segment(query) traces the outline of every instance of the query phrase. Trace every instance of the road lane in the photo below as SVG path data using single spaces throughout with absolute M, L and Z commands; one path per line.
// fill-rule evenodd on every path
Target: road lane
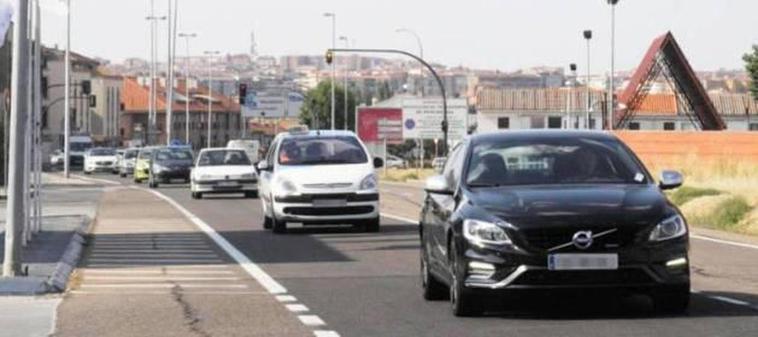
M 519 298 L 497 308 L 498 312 L 488 317 L 463 319 L 453 317 L 446 302 L 426 302 L 421 299 L 418 275 L 418 241 L 416 225 L 386 218 L 382 219 L 382 232 L 374 234 L 361 233 L 346 229 L 321 229 L 299 228 L 286 235 L 275 235 L 262 229 L 260 201 L 233 197 L 213 197 L 201 200 L 191 200 L 188 190 L 182 186 L 161 187 L 160 192 L 172 198 L 209 224 L 243 253 L 258 264 L 312 311 L 316 313 L 343 336 L 501 336 L 506 335 L 541 336 L 558 334 L 568 336 L 646 335 L 677 336 L 707 336 L 716 335 L 735 336 L 758 335 L 758 310 L 711 298 L 720 295 L 739 298 L 755 297 L 749 293 L 711 291 L 694 295 L 690 314 L 679 317 L 657 317 L 652 313 L 649 301 L 644 297 L 623 298 L 599 296 L 595 293 L 584 293 L 565 296 Z M 413 218 L 419 213 L 411 207 L 400 207 L 413 201 L 415 191 L 401 190 L 383 194 L 383 208 L 387 203 L 404 212 L 403 216 Z M 703 250 L 704 255 L 728 253 L 716 248 L 694 243 L 693 260 Z M 403 193 L 412 200 L 398 201 L 392 194 Z M 729 285 L 729 279 L 717 284 Z

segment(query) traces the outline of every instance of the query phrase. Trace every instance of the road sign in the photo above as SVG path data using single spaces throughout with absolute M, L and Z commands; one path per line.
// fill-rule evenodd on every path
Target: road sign
M 395 144 L 402 143 L 403 139 L 402 122 L 402 110 L 397 108 L 382 108 L 362 107 L 358 109 L 358 135 L 361 140 L 365 142 L 383 142 L 385 138 L 388 144 Z
M 443 119 L 443 106 L 441 98 L 424 98 L 422 99 L 405 99 L 403 102 L 403 128 L 402 133 L 404 139 L 439 139 L 443 138 L 443 133 L 441 127 Z M 466 135 L 467 129 L 467 115 L 468 107 L 466 99 L 448 99 L 448 112 L 447 116 L 449 125 L 449 133 L 448 137 L 450 141 L 454 141 L 462 139 Z

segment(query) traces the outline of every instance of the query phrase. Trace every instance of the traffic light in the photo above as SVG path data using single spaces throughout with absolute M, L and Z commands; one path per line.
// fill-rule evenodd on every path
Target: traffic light
M 326 63 L 330 65 L 333 61 L 333 54 L 332 50 L 328 50 L 326 53 L 325 57 Z
M 90 95 L 91 93 L 91 82 L 88 80 L 83 80 L 81 83 L 81 87 L 83 95 Z
M 247 95 L 247 84 L 245 83 L 240 83 L 239 86 L 238 90 L 239 102 L 240 105 L 244 105 Z
M 94 108 L 95 108 L 97 103 L 96 96 L 94 95 L 92 95 L 88 97 L 89 101 L 89 107 Z

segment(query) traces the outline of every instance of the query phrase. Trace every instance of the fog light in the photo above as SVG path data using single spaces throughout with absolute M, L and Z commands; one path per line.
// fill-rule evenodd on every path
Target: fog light
M 680 258 L 674 259 L 666 262 L 666 267 L 669 268 L 676 268 L 681 267 L 687 265 L 687 260 L 684 256 Z
M 468 263 L 468 272 L 471 277 L 476 278 L 484 278 L 482 279 L 490 278 L 494 274 L 495 270 L 494 265 L 488 263 L 473 261 Z

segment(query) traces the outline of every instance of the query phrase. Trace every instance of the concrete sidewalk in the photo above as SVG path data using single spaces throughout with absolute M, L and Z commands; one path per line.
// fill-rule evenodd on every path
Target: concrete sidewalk
M 89 246 L 82 264 L 75 274 L 72 285 L 59 308 L 55 336 L 310 336 L 314 334 L 297 317 L 253 279 L 222 250 L 173 206 L 144 189 L 122 187 L 108 190 L 103 196 Z

